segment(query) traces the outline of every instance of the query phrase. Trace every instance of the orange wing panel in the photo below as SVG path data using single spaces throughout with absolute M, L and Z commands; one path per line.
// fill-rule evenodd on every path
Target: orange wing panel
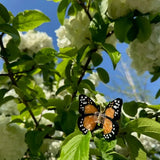
M 92 115 L 84 117 L 84 119 L 83 124 L 85 128 L 91 131 L 93 131 L 95 129 L 97 120 L 97 116 Z
M 107 116 L 113 119 L 114 117 L 115 110 L 112 108 L 107 108 L 105 112 L 105 116 Z
M 91 114 L 99 111 L 98 110 L 94 105 L 93 105 L 89 104 L 85 106 L 85 109 L 84 113 L 87 114 Z
M 104 134 L 108 134 L 112 132 L 112 127 L 113 129 L 112 122 L 112 121 L 106 118 L 104 120 L 103 126 L 103 130 Z

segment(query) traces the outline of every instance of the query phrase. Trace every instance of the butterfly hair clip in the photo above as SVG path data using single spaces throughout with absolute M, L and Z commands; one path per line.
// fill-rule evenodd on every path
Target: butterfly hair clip
M 111 141 L 109 140 L 114 140 L 116 135 L 117 135 L 119 128 L 118 124 L 116 121 L 120 119 L 121 108 L 123 103 L 122 99 L 120 98 L 115 99 L 108 104 L 105 108 L 104 112 L 102 114 L 100 111 L 100 107 L 94 103 L 95 102 L 85 95 L 80 95 L 79 98 L 79 112 L 81 115 L 78 120 L 78 126 L 80 130 L 83 134 L 87 134 L 88 131 L 94 132 L 96 129 L 102 128 L 103 130 L 103 136 L 106 140 Z

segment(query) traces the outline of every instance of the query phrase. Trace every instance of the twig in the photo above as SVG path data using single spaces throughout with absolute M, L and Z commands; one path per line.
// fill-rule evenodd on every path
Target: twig
M 92 18 L 89 12 L 89 7 L 87 8 L 84 3 L 80 0 L 77 0 L 78 4 L 83 8 L 90 20 L 91 22 Z

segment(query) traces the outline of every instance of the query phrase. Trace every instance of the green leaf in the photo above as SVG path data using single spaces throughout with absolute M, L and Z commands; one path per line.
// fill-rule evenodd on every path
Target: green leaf
M 131 135 L 127 135 L 126 137 L 125 135 L 125 139 L 126 139 L 129 150 L 130 160 L 146 160 L 147 158 L 146 154 L 144 150 L 144 148 L 140 141 L 135 137 Z
M 78 130 L 75 130 L 74 132 L 68 135 L 65 139 L 62 144 L 62 147 L 66 144 L 73 138 L 78 135 L 82 133 Z
M 89 156 L 89 144 L 91 136 L 91 133 L 89 132 L 88 131 L 87 135 L 83 135 L 81 134 L 77 135 L 68 141 L 68 143 L 67 143 L 63 146 L 61 151 L 60 158 L 57 160 L 75 160 L 76 157 L 76 160 L 88 160 Z
M 18 118 L 14 119 L 9 123 L 24 123 L 22 119 Z
M 87 89 L 89 89 L 91 91 L 95 91 L 95 87 L 93 83 L 88 79 L 85 79 L 81 81 L 81 85 L 82 83 L 88 85 Z
M 20 51 L 18 47 L 12 39 L 8 41 L 10 42 L 7 43 L 7 45 L 6 49 L 8 54 L 6 56 L 8 59 L 8 61 L 12 61 L 16 59 L 20 56 Z
M 137 38 L 138 32 L 139 30 L 136 24 L 133 24 L 131 28 L 129 30 L 127 34 L 127 39 L 130 41 L 132 41 Z
M 108 24 L 105 24 L 105 23 L 102 18 L 100 14 L 96 13 L 98 14 L 95 14 L 90 24 L 90 28 L 89 28 L 91 32 L 92 38 L 93 41 L 95 42 L 99 42 L 104 43 L 106 39 L 107 30 L 108 26 Z
M 19 30 L 20 31 L 25 31 L 32 30 L 37 27 L 46 22 L 49 22 L 50 20 L 49 18 L 40 11 L 36 10 L 25 10 L 24 12 L 20 12 L 13 20 L 13 26 Z
M 71 70 L 72 64 L 72 60 L 70 60 L 67 65 L 65 71 L 65 75 L 67 79 L 71 80 Z
M 8 23 L 10 19 L 10 16 L 8 11 L 0 2 L 0 24 L 4 23 Z
M 160 13 L 156 14 L 151 14 L 149 15 L 150 23 L 155 23 L 155 24 L 160 22 Z
M 111 160 L 129 160 L 127 158 L 122 155 L 121 155 L 116 152 L 113 152 L 109 153 L 109 156 L 112 157 Z
M 113 45 L 105 43 L 104 45 L 103 43 L 103 49 L 107 52 L 111 59 L 114 69 L 116 68 L 117 64 L 119 61 L 121 57 L 121 55 L 116 49 Z
M 44 48 L 40 50 L 36 55 L 34 60 L 39 64 L 43 64 L 43 65 L 52 61 L 54 61 L 55 57 L 55 55 L 56 51 L 54 49 L 50 48 Z
M 160 110 L 160 105 L 147 105 L 148 108 L 157 109 L 155 110 Z
M 99 54 L 94 52 L 91 57 L 92 58 L 92 62 L 95 67 L 99 65 L 100 65 L 103 60 L 102 56 Z
M 0 106 L 5 103 L 11 100 L 15 99 L 15 97 L 11 96 L 8 96 L 4 97 L 4 98 L 0 100 Z
M 37 153 L 39 150 L 42 144 L 44 138 L 47 133 L 45 132 L 47 131 L 41 131 L 35 130 L 33 131 L 28 131 L 25 136 L 25 141 L 28 145 L 29 148 L 33 154 Z
M 0 98 L 1 100 L 4 96 L 9 90 L 4 88 L 3 88 L 1 89 L 0 90 Z
M 71 59 L 65 58 L 57 65 L 56 69 L 57 73 L 58 71 L 61 77 L 65 76 L 65 70 L 69 60 Z M 60 77 L 56 75 L 55 77 L 58 82 L 60 79 Z
M 62 130 L 66 133 L 64 134 L 68 135 L 74 131 L 77 121 L 77 116 L 75 112 L 76 111 L 70 110 L 72 111 L 63 112 L 62 115 L 61 124 Z M 65 106 L 67 107 L 67 103 Z
M 130 116 L 134 117 L 137 113 L 138 108 L 142 106 L 139 106 L 139 103 L 135 102 L 136 101 L 132 101 L 130 102 L 124 103 L 123 105 L 123 109 L 126 114 Z M 146 106 L 146 105 L 145 104 L 145 106 Z
M 155 98 L 157 99 L 160 95 L 160 88 L 156 94 Z
M 57 114 L 55 113 L 46 113 L 42 115 L 42 116 L 52 122 L 54 122 L 56 117 L 57 117 Z
M 61 58 L 67 58 L 74 57 L 77 53 L 77 49 L 75 48 L 70 47 L 66 47 L 64 48 L 60 48 L 60 52 L 57 56 Z
M 63 25 L 66 12 L 67 9 L 70 3 L 70 0 L 61 0 L 59 5 L 58 8 L 57 14 L 59 21 L 61 24 L 62 25 Z
M 109 75 L 107 71 L 102 68 L 100 68 L 100 67 L 96 69 L 99 77 L 100 78 L 102 82 L 107 83 L 109 82 Z
M 98 151 L 104 152 L 108 152 L 112 150 L 115 146 L 117 141 L 115 140 L 109 142 L 104 139 L 105 138 L 100 139 L 96 137 L 95 136 L 94 140 L 96 147 L 100 150 Z
M 0 24 L 0 32 L 2 32 L 10 35 L 13 39 L 15 43 L 19 44 L 20 40 L 20 37 L 18 31 L 13 27 L 7 24 Z
M 120 18 L 115 21 L 114 30 L 116 36 L 120 42 L 124 42 L 127 41 L 127 34 L 131 27 L 132 27 L 132 23 L 131 19 L 130 19 L 127 17 L 123 17 L 121 18 Z
M 88 45 L 84 45 L 86 46 L 83 46 L 79 49 L 77 59 L 78 64 L 79 62 L 83 62 L 83 61 L 87 56 L 88 53 L 91 49 L 92 48 Z
M 59 87 L 57 91 L 56 90 L 56 95 L 57 95 L 63 91 L 70 87 L 70 85 L 64 85 L 60 87 Z
M 151 33 L 151 25 L 149 21 L 146 17 L 138 17 L 137 16 L 136 21 L 137 26 L 138 24 L 139 30 L 137 37 L 138 38 L 140 42 L 144 42 L 145 41 L 150 37 Z
M 126 125 L 126 129 L 125 127 L 126 132 L 135 132 L 146 135 L 158 140 L 159 142 L 160 140 L 160 123 L 159 123 L 154 120 L 146 118 L 139 118 L 137 119 L 136 119 L 132 121 L 131 121 Z

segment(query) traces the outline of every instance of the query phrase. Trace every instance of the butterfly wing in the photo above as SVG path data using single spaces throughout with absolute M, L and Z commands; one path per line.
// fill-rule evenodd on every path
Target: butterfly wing
M 81 130 L 83 134 L 85 134 L 89 131 L 91 131 L 91 132 L 95 130 L 97 127 L 97 118 L 99 118 L 95 115 L 85 115 L 87 116 L 83 116 L 79 117 L 78 122 L 78 126 L 80 130 Z
M 111 141 L 109 140 L 114 140 L 116 135 L 117 135 L 119 128 L 118 123 L 114 121 L 110 120 L 112 119 L 104 118 L 103 127 L 103 136 L 106 140 Z
M 79 113 L 82 114 L 93 114 L 100 111 L 99 105 L 98 107 L 90 98 L 85 95 L 80 95 L 79 98 Z
M 79 129 L 84 133 L 82 134 L 86 134 L 88 131 L 92 131 L 91 132 L 97 128 L 97 126 L 98 114 L 100 110 L 99 106 L 96 105 L 90 98 L 85 95 L 80 95 L 79 98 L 79 112 L 81 115 L 78 120 L 78 125 Z
M 107 105 L 105 111 L 105 116 L 111 118 L 112 120 L 116 120 L 120 119 L 121 109 L 123 103 L 122 99 L 118 98 L 114 100 Z
M 115 121 L 118 120 L 120 117 L 121 109 L 123 101 L 121 100 L 123 99 L 118 98 L 114 100 L 108 104 L 105 110 L 104 114 L 103 129 L 103 135 L 106 140 L 111 140 L 115 139 L 116 134 L 117 135 L 119 128 L 118 123 Z

